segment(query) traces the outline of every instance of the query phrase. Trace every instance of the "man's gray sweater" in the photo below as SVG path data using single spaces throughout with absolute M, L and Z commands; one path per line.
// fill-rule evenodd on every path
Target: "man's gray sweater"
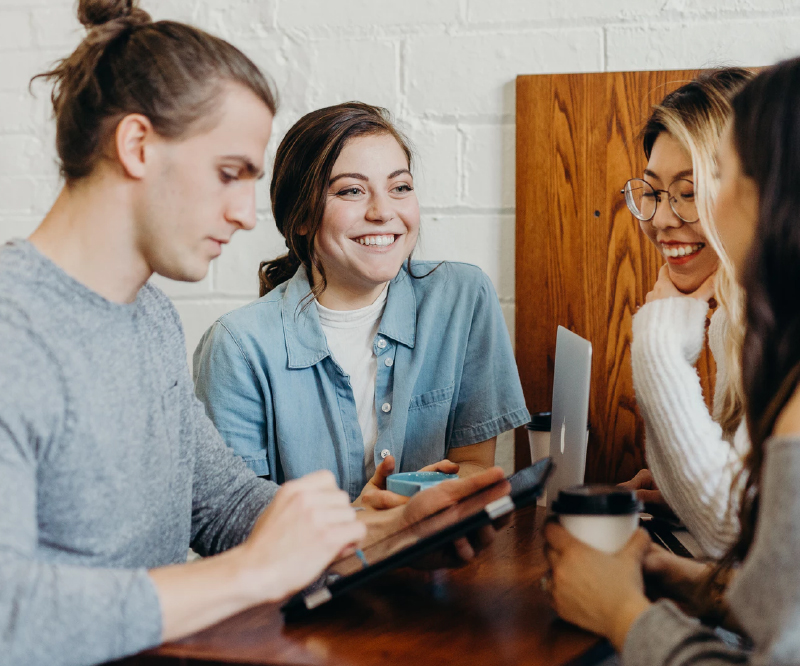
M 180 320 L 170 301 L 154 285 L 143 286 L 133 304 L 114 304 L 74 280 L 25 241 L 16 241 L 0 249 L 0 665 L 43 665 L 94 664 L 123 656 L 160 643 L 162 628 L 159 600 L 147 569 L 185 561 L 189 545 L 202 555 L 212 555 L 242 542 L 278 487 L 256 477 L 225 445 L 194 396 Z

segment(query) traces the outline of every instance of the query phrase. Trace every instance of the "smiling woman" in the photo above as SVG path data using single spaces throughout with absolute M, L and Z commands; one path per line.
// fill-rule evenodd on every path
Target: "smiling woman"
M 667 263 L 670 280 L 681 293 L 693 293 L 716 271 L 718 264 L 717 254 L 708 242 L 702 226 L 697 224 L 700 218 L 696 202 L 694 175 L 691 155 L 681 142 L 670 133 L 661 131 L 651 146 L 647 167 L 644 171 L 644 179 L 636 179 L 629 181 L 625 188 L 626 200 L 631 210 L 640 222 L 642 230 L 653 244 L 660 250 Z
M 739 358 L 742 336 L 742 294 L 733 277 L 732 265 L 718 237 L 711 208 L 716 197 L 715 154 L 730 111 L 730 97 L 752 75 L 742 69 L 722 69 L 706 73 L 674 91 L 655 107 L 642 132 L 643 147 L 648 162 L 642 178 L 629 180 L 624 190 L 627 203 L 649 240 L 659 249 L 666 262 L 645 304 L 634 317 L 631 354 L 637 403 L 645 420 L 647 461 L 651 469 L 640 472 L 627 486 L 638 490 L 645 501 L 666 502 L 686 525 L 707 554 L 719 557 L 738 536 L 737 492 L 730 492 L 743 458 L 750 447 L 743 415 Z M 719 304 L 708 327 L 708 343 L 718 366 L 712 414 L 708 412 L 694 365 L 705 343 L 709 303 L 714 296 Z
M 719 154 L 721 181 L 717 212 L 725 248 L 731 248 L 737 275 L 746 293 L 747 324 L 743 357 L 747 411 L 753 445 L 745 463 L 746 485 L 741 496 L 742 536 L 728 555 L 725 570 L 731 582 L 720 605 L 724 622 L 745 637 L 746 651 L 722 642 L 705 617 L 702 624 L 690 615 L 699 609 L 690 602 L 708 598 L 707 578 L 711 565 L 688 561 L 652 546 L 646 536 L 638 532 L 617 555 L 605 555 L 582 544 L 553 522 L 545 530 L 552 573 L 554 605 L 563 618 L 610 638 L 627 666 L 689 665 L 718 666 L 769 664 L 797 664 L 800 647 L 797 619 L 800 615 L 800 570 L 796 558 L 800 545 L 800 510 L 797 489 L 800 478 L 800 349 L 798 331 L 800 327 L 800 220 L 798 216 L 798 182 L 800 167 L 800 60 L 789 60 L 763 71 L 733 99 L 733 120 Z M 668 597 L 651 604 L 646 598 L 642 570 L 665 584 Z
M 219 319 L 205 335 L 195 353 L 196 391 L 223 437 L 257 474 L 282 482 L 317 469 L 330 469 L 353 500 L 382 509 L 407 500 L 385 489 L 385 477 L 392 472 L 431 469 L 468 475 L 493 465 L 496 436 L 529 420 L 508 335 L 493 285 L 479 268 L 463 264 L 412 261 L 420 225 L 419 205 L 414 187 L 412 151 L 383 109 L 353 102 L 311 112 L 290 129 L 278 149 L 271 189 L 274 218 L 290 252 L 260 266 L 262 299 Z
M 327 189 L 325 210 L 315 239 L 316 255 L 320 268 L 312 264 L 314 284 L 323 284 L 320 267 L 324 267 L 327 278 L 326 288 L 317 297 L 320 304 L 336 310 L 350 310 L 373 303 L 389 281 L 395 277 L 402 264 L 411 254 L 416 244 L 419 228 L 419 208 L 407 155 L 395 137 L 389 134 L 355 137 L 345 145 L 334 165 Z

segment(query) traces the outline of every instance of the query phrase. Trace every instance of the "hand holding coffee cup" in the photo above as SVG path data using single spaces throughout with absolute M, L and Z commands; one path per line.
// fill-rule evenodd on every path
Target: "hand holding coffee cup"
M 618 552 L 636 531 L 639 523 L 639 513 L 642 509 L 642 504 L 636 497 L 634 492 L 617 486 L 601 485 L 584 485 L 570 487 L 560 491 L 558 497 L 552 504 L 552 510 L 558 517 L 560 523 L 570 534 L 595 549 L 609 553 Z

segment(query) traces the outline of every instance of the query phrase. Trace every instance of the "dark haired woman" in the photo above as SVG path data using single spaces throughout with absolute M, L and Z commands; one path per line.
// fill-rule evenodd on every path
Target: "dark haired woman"
M 604 555 L 578 542 L 556 523 L 546 530 L 555 608 L 563 617 L 611 639 L 628 665 L 800 664 L 800 566 L 796 558 L 800 548 L 800 366 L 800 111 L 800 59 L 778 64 L 758 75 L 733 100 L 733 119 L 723 135 L 719 155 L 720 188 L 716 208 L 717 229 L 746 295 L 746 330 L 743 348 L 743 387 L 752 448 L 745 461 L 745 480 L 740 513 L 741 535 L 719 569 L 712 574 L 652 546 L 640 532 L 616 555 Z M 652 605 L 644 593 L 643 569 L 683 588 L 684 593 L 695 585 L 695 601 L 714 590 L 719 582 L 732 578 L 721 608 L 753 643 L 754 651 L 745 653 L 723 644 L 712 631 L 682 613 L 671 601 L 661 600 Z
M 261 299 L 219 319 L 203 337 L 195 353 L 196 391 L 223 437 L 257 474 L 282 482 L 318 469 L 330 469 L 353 500 L 360 496 L 372 506 L 387 507 L 404 500 L 382 489 L 385 476 L 392 471 L 415 471 L 428 466 L 465 475 L 494 465 L 496 435 L 525 423 L 528 418 L 507 330 L 491 281 L 476 267 L 464 264 L 411 261 L 420 225 L 409 146 L 381 109 L 358 103 L 348 103 L 311 112 L 291 128 L 278 149 L 271 188 L 274 219 L 288 246 L 289 254 L 261 265 Z

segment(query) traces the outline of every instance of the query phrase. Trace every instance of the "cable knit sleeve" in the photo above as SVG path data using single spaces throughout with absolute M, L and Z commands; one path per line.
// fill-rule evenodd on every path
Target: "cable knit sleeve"
M 732 482 L 741 465 L 741 459 L 733 445 L 724 438 L 721 427 L 713 419 L 706 406 L 695 365 L 704 344 L 707 303 L 695 299 L 682 297 L 657 300 L 643 306 L 633 319 L 632 361 L 635 392 L 646 427 L 646 455 L 653 476 L 665 499 L 684 523 L 706 553 L 713 557 L 720 557 L 737 536 L 739 527 L 737 506 L 730 507 Z M 735 439 L 740 440 L 746 435 L 743 424 Z M 717 380 L 727 377 L 721 371 Z

